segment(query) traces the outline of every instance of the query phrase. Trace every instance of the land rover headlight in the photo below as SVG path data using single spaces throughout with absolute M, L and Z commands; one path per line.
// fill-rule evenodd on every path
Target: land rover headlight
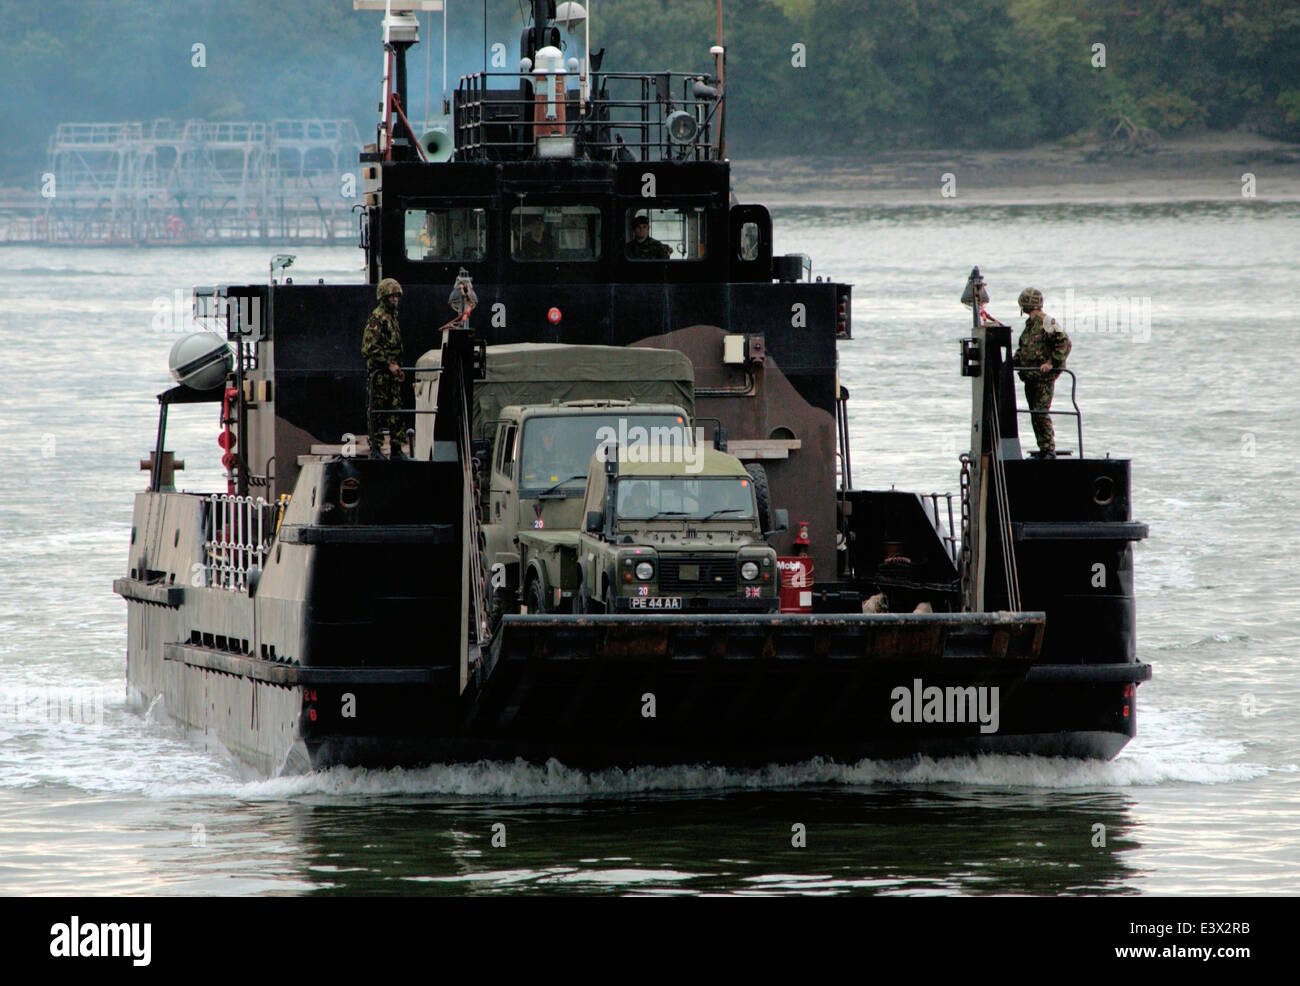
M 654 576 L 654 565 L 648 561 L 642 561 L 636 565 L 635 570 L 636 577 L 642 581 L 648 581 Z
M 741 566 L 740 570 L 742 578 L 747 581 L 752 581 L 758 578 L 759 568 L 757 563 L 753 561 L 745 561 Z

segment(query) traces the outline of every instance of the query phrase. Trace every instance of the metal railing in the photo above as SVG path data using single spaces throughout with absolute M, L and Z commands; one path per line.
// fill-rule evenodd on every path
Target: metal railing
M 374 404 L 374 382 L 378 375 L 390 372 L 386 367 L 370 371 L 367 382 L 366 423 L 366 434 L 369 435 L 376 415 L 416 415 L 425 414 L 436 415 L 437 411 L 436 405 L 430 408 L 421 409 L 416 407 L 387 408 L 375 409 Z M 441 367 L 400 366 L 399 369 L 405 374 L 437 374 L 441 372 Z M 401 442 L 406 438 L 405 434 L 398 436 L 390 435 L 390 442 Z M 414 448 L 409 451 L 414 455 Z M 371 449 L 372 453 L 379 450 Z
M 564 120 L 533 121 L 537 100 L 523 96 L 520 82 L 533 82 L 532 77 L 506 72 L 486 72 L 462 76 L 457 90 L 454 129 L 457 160 L 532 157 L 537 133 L 551 134 L 558 126 L 564 134 L 576 136 L 581 156 L 642 161 L 663 160 L 717 160 L 718 154 L 712 139 L 714 121 L 725 98 L 720 95 L 699 95 L 697 89 L 716 92 L 716 81 L 700 73 L 592 73 L 592 96 L 585 105 L 575 91 L 565 92 Z M 694 120 L 696 132 L 689 141 L 673 141 L 666 124 L 673 111 L 686 111 Z M 489 89 L 491 79 L 506 83 Z M 672 92 L 680 84 L 680 96 Z
M 928 504 L 928 510 L 936 532 L 940 537 L 951 560 L 956 564 L 959 556 L 960 537 L 955 532 L 955 520 L 953 504 L 954 494 L 950 492 L 931 492 L 918 495 L 923 504 Z M 947 521 L 946 528 L 941 518 L 939 504 L 941 500 L 946 502 Z
M 277 516 L 282 507 L 280 503 L 268 502 L 260 497 L 212 494 L 207 499 L 204 527 L 206 534 L 204 545 L 204 573 L 206 586 L 234 591 L 248 591 L 251 572 L 263 570 L 266 557 L 277 530 Z
M 1077 378 L 1073 371 L 1063 368 L 1056 372 L 1063 374 L 1067 374 L 1071 379 L 1070 400 L 1073 410 L 1057 410 L 1037 411 L 1025 408 L 1017 408 L 1017 413 L 1031 416 L 1031 423 L 1034 416 L 1051 416 L 1058 415 L 1076 418 L 1076 424 L 1078 448 L 1078 456 L 1081 460 L 1084 455 L 1082 436 L 1082 428 L 1081 413 L 1077 401 Z M 1017 373 L 1024 371 L 1025 367 L 1015 367 Z

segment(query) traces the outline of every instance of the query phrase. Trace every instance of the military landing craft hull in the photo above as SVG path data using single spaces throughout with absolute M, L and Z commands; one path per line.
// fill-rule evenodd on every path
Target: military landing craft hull
M 974 269 L 962 295 L 971 321 L 952 371 L 970 380 L 972 401 L 954 495 L 855 488 L 849 391 L 841 385 L 841 343 L 854 339 L 852 286 L 813 271 L 804 255 L 775 256 L 772 214 L 734 195 L 722 119 L 729 85 L 721 43 L 707 72 L 607 72 L 550 1 L 532 0 L 515 71 L 469 74 L 452 93 L 450 134 L 413 134 L 406 119 L 406 56 L 420 29 L 409 3 L 393 0 L 384 19 L 385 93 L 377 140 L 363 151 L 359 214 L 366 283 L 336 284 L 284 275 L 292 256 L 273 257 L 267 283 L 195 288 L 195 317 L 210 331 L 183 338 L 171 355 L 176 386 L 162 394 L 147 489 L 136 496 L 126 569 L 113 587 L 127 600 L 127 688 L 267 774 L 343 765 L 384 766 L 521 758 L 590 767 L 707 763 L 733 765 L 990 752 L 1110 758 L 1136 733 L 1135 687 L 1151 674 L 1137 659 L 1132 546 L 1147 533 L 1132 517 L 1130 463 L 1121 457 L 1086 457 L 1075 389 L 1058 388 L 1060 458 L 1029 459 L 1020 445 L 1012 328 L 987 317 L 985 281 Z M 532 433 L 535 409 L 580 399 L 613 409 L 650 395 L 679 409 L 690 433 L 740 461 L 753 483 L 757 542 L 772 566 L 698 564 L 657 529 L 644 557 L 616 531 L 564 508 L 565 485 L 608 437 L 576 440 L 576 466 Z M 386 420 L 359 347 L 381 283 L 400 281 L 402 431 L 413 459 L 368 458 L 360 439 Z M 227 480 L 225 492 L 177 492 L 166 417 L 190 404 L 210 413 Z M 597 536 L 625 568 L 558 550 L 580 519 L 579 545 Z M 786 613 L 725 614 L 709 607 L 772 603 L 777 588 Z M 555 486 L 522 497 L 531 452 Z M 673 611 L 630 611 L 633 597 L 672 602 Z M 686 491 L 662 515 L 688 517 Z M 629 359 L 628 349 L 663 350 L 663 359 Z M 611 607 L 598 616 L 537 612 Z M 843 352 L 868 360 L 869 338 Z M 724 520 L 701 532 L 722 544 Z M 888 383 L 865 374 L 878 398 Z M 660 247 L 637 247 L 646 229 Z
M 295 668 L 188 645 L 167 645 L 163 652 L 163 695 L 170 714 L 269 775 L 337 766 L 386 767 L 475 760 L 550 760 L 588 769 L 642 765 L 703 764 L 749 767 L 819 758 L 842 760 L 993 753 L 1112 758 L 1135 732 L 1132 686 L 1150 676 L 1148 665 L 1056 666 L 1036 662 L 1045 624 L 1042 614 L 990 614 L 978 620 L 949 614 L 854 616 L 690 617 L 510 616 L 461 696 L 456 666 Z

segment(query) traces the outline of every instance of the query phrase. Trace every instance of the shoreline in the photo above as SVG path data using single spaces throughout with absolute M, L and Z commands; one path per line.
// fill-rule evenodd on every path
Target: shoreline
M 1241 203 L 1256 200 L 1271 203 L 1300 202 L 1300 145 L 1244 133 L 1230 131 L 1164 140 L 1152 151 L 1130 155 L 1108 154 L 1100 143 L 1056 142 L 1018 150 L 899 150 L 816 156 L 803 155 L 745 156 L 731 160 L 733 188 L 737 201 L 761 203 L 773 208 L 940 207 L 1081 204 L 1105 205 L 1208 202 Z M 0 185 L 0 246 L 46 244 L 15 233 L 18 225 L 44 215 L 48 204 L 36 188 Z M 265 245 L 303 244 L 298 238 L 238 242 Z M 1245 195 L 1247 174 L 1254 176 L 1254 195 Z M 193 245 L 224 245 L 217 241 L 203 241 Z M 192 245 L 165 241 L 157 246 Z M 74 245 L 105 245 L 88 240 Z
M 956 206 L 970 203 L 994 205 L 1077 203 L 1082 204 L 1209 201 L 1240 202 L 1258 199 L 1270 202 L 1300 201 L 1300 146 L 1249 134 L 1204 134 L 1165 141 L 1153 151 L 1130 156 L 1108 155 L 1098 143 L 1067 147 L 1060 142 L 1012 151 L 978 150 L 886 151 L 862 155 L 757 157 L 733 162 L 733 184 L 739 199 L 775 206 Z M 1254 196 L 1245 195 L 1247 173 L 1254 176 Z

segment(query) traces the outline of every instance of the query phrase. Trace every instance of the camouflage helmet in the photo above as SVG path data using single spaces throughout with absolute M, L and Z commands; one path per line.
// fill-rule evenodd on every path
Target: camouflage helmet
M 377 287 L 377 297 L 380 301 L 394 295 L 402 295 L 402 288 L 398 281 L 392 278 L 384 278 L 379 283 Z
M 1042 306 L 1044 299 L 1043 293 L 1037 289 L 1033 288 L 1026 288 L 1020 294 L 1018 298 L 1019 307 L 1022 312 L 1030 312 L 1038 309 Z

